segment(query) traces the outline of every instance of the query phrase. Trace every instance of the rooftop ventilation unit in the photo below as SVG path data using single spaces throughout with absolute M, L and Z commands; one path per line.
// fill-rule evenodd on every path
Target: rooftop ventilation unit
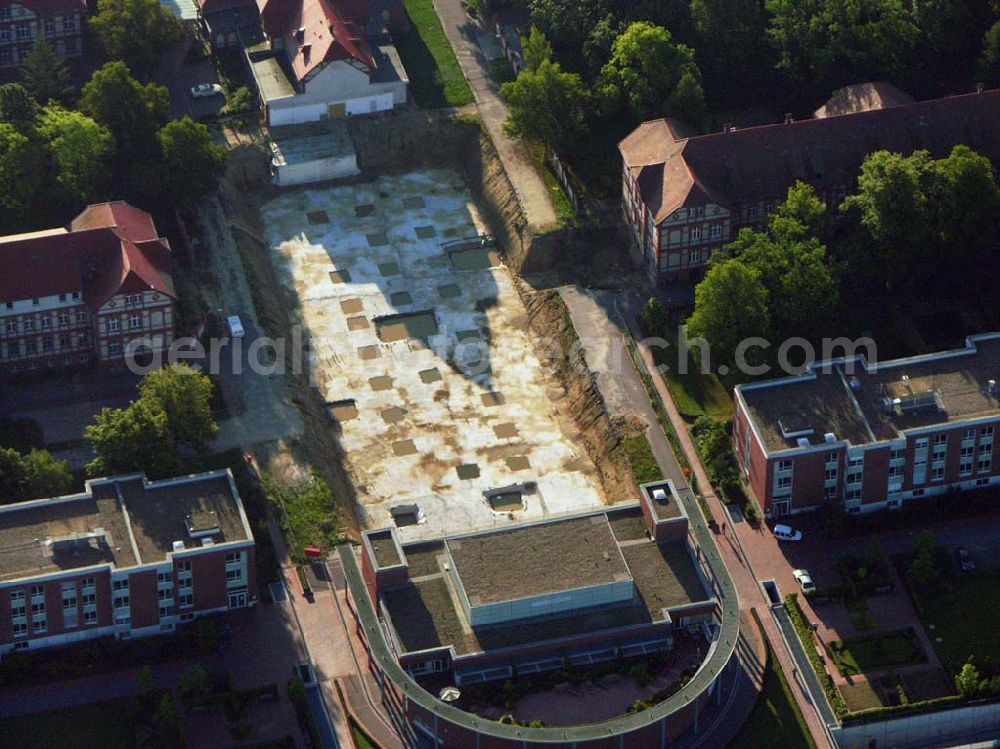
M 216 535 L 221 533 L 216 512 L 209 510 L 190 512 L 185 518 L 185 523 L 189 536 L 193 539 Z
M 814 433 L 814 429 L 807 424 L 803 417 L 799 416 L 787 416 L 779 418 L 778 423 L 779 428 L 784 439 L 789 440 L 804 437 L 811 437 Z
M 809 447 L 811 443 L 808 437 L 799 437 L 797 440 L 797 446 L 801 448 Z
M 926 391 L 918 393 L 902 396 L 891 400 L 892 412 L 899 416 L 912 416 L 937 413 L 943 410 L 939 394 L 935 391 Z
M 172 542 L 172 550 L 175 552 L 179 551 L 183 551 L 186 547 L 184 541 L 180 540 L 176 540 Z

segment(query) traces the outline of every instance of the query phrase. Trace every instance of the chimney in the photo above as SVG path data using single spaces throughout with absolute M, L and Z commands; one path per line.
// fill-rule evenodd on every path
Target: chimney
M 784 118 L 784 123 L 786 124 L 790 124 L 794 122 L 794 120 L 791 113 L 785 113 Z

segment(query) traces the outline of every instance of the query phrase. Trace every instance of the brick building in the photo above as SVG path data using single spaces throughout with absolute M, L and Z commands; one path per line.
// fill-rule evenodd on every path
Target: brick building
M 95 364 L 121 366 L 132 341 L 142 341 L 154 350 L 168 347 L 173 340 L 176 293 L 171 275 L 171 251 L 167 239 L 159 237 L 150 215 L 121 201 L 88 206 L 68 227 L 0 238 L 0 376 L 39 370 Z
M 994 460 L 994 437 L 1000 423 L 1000 332 L 969 337 L 962 349 L 872 364 L 861 357 L 821 363 L 804 375 L 736 386 L 733 443 L 736 459 L 764 513 L 771 517 L 818 509 L 825 502 L 841 502 L 851 514 L 901 506 L 904 501 L 935 494 L 1000 484 L 1000 460 Z
M 0 0 L 0 78 L 12 75 L 23 62 L 24 58 L 38 40 L 45 40 L 63 60 L 72 60 L 81 57 L 83 52 L 83 24 L 87 9 L 86 0 Z
M 623 161 L 623 214 L 633 249 L 652 279 L 659 281 L 700 278 L 712 253 L 733 239 L 739 227 L 763 225 L 796 180 L 811 184 L 826 204 L 834 209 L 853 188 L 863 160 L 869 154 L 882 149 L 907 154 L 923 148 L 936 158 L 946 156 L 954 145 L 965 144 L 1000 165 L 1000 89 L 915 103 L 887 84 L 870 84 L 839 91 L 810 119 L 741 129 L 727 127 L 724 132 L 692 136 L 678 122 L 667 119 L 644 122 L 618 145 Z
M 123 639 L 173 630 L 177 624 L 204 614 L 255 605 L 254 540 L 231 474 L 227 470 L 152 482 L 139 474 L 87 481 L 84 493 L 0 506 L 0 651 L 45 647 L 110 635 Z

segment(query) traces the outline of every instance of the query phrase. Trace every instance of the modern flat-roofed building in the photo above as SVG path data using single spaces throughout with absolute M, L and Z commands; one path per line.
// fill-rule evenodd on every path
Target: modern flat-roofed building
M 687 518 L 679 511 L 673 518 L 677 532 L 668 540 L 656 542 L 641 506 L 635 506 L 549 520 L 507 528 L 402 544 L 394 527 L 365 532 L 360 559 L 371 597 L 376 602 L 400 663 L 414 676 L 448 672 L 458 684 L 509 678 L 513 669 L 522 674 L 559 668 L 566 657 L 586 664 L 673 647 L 674 633 L 686 629 L 712 638 L 717 603 L 687 536 Z M 672 484 L 657 484 L 668 493 L 675 493 Z
M 141 341 L 148 350 L 164 350 L 174 341 L 174 318 L 176 294 L 171 274 L 171 250 L 168 240 L 159 236 L 150 214 L 121 201 L 88 206 L 69 226 L 0 238 L 0 376 L 50 369 L 98 364 L 120 368 L 131 343 Z
M 994 435 L 1000 423 L 1000 332 L 967 337 L 964 348 L 916 357 L 872 363 L 861 357 L 818 363 L 804 375 L 736 386 L 733 443 L 736 460 L 766 515 L 775 517 L 818 508 L 825 502 L 842 502 L 851 514 L 901 506 L 908 499 L 1000 483 L 1000 465 L 993 459 Z
M 83 493 L 0 506 L 0 651 L 53 646 L 108 635 L 125 638 L 174 630 L 176 624 L 205 614 L 254 605 L 256 598 L 253 536 L 231 473 L 227 470 L 150 482 L 141 474 L 89 480 Z
M 875 83 L 839 89 L 814 118 L 746 128 L 725 127 L 724 131 L 697 136 L 672 119 L 645 121 L 618 145 L 623 161 L 623 215 L 634 251 L 653 281 L 699 278 L 713 253 L 734 238 L 740 227 L 762 226 L 796 181 L 808 182 L 832 210 L 854 189 L 858 172 L 866 156 L 881 149 L 905 154 L 924 149 L 935 158 L 946 157 L 954 145 L 965 144 L 1000 166 L 1000 90 L 915 102 L 889 84 Z

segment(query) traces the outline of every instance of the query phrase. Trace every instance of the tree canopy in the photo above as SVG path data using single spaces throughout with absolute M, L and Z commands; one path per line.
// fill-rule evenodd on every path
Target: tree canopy
M 68 102 L 73 90 L 70 74 L 65 62 L 60 58 L 52 46 L 43 39 L 39 39 L 23 60 L 21 75 L 25 86 L 39 103 L 44 104 L 51 100 L 63 103 Z
M 712 265 L 704 278 L 695 288 L 695 308 L 687 323 L 688 338 L 702 337 L 711 345 L 712 367 L 723 363 L 727 365 L 734 361 L 737 348 L 742 340 L 755 336 L 768 336 L 770 321 L 767 300 L 767 291 L 761 279 L 759 271 L 735 259 L 727 259 Z M 756 356 L 758 351 L 748 351 L 749 356 Z
M 68 493 L 72 488 L 73 476 L 66 462 L 56 460 L 48 451 L 33 449 L 25 455 L 11 448 L 0 447 L 0 502 L 4 504 L 41 498 L 58 496 Z
M 163 164 L 161 176 L 163 190 L 167 199 L 176 205 L 185 205 L 215 188 L 225 168 L 227 153 L 225 147 L 214 142 L 208 128 L 203 124 L 195 122 L 189 117 L 168 122 L 157 134 L 162 151 Z
M 168 7 L 155 0 L 98 0 L 96 14 L 90 19 L 89 23 L 107 59 L 122 61 L 134 70 L 149 73 L 153 71 L 163 52 L 183 39 L 183 31 L 180 20 Z
M 507 132 L 515 136 L 537 140 L 558 149 L 570 146 L 581 138 L 584 127 L 584 104 L 586 96 L 579 74 L 563 72 L 560 64 L 544 59 L 536 70 L 522 70 L 515 81 L 502 84 L 501 93 L 509 108 L 509 117 L 505 125 Z
M 113 138 L 107 129 L 82 113 L 64 109 L 56 105 L 49 105 L 41 114 L 38 131 L 48 144 L 55 169 L 56 180 L 78 201 L 87 202 L 97 198 L 106 182 L 114 144 Z
M 602 91 L 610 98 L 622 100 L 636 121 L 669 115 L 696 124 L 703 114 L 704 100 L 700 71 L 695 61 L 693 49 L 683 44 L 676 43 L 668 29 L 644 21 L 633 23 L 614 41 L 610 59 L 601 72 Z
M 93 475 L 146 471 L 150 475 L 158 477 L 174 473 L 183 466 L 183 451 L 201 451 L 217 432 L 218 428 L 212 416 L 210 405 L 212 387 L 209 379 L 186 365 L 175 365 L 145 375 L 140 387 L 140 397 L 124 409 L 104 409 L 86 429 L 85 437 L 92 445 L 97 457 L 88 466 L 88 472 Z

